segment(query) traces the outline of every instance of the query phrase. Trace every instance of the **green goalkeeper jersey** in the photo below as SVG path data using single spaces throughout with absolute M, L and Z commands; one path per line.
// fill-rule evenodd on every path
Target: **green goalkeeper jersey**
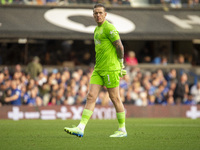
M 107 21 L 105 21 L 101 26 L 97 26 L 95 29 L 94 34 L 94 38 L 96 57 L 95 55 L 96 59 L 95 70 L 100 71 L 100 70 L 111 71 L 120 70 L 120 64 L 117 57 L 117 54 L 115 46 L 112 44 L 113 42 L 120 39 L 118 32 L 114 26 L 110 23 Z

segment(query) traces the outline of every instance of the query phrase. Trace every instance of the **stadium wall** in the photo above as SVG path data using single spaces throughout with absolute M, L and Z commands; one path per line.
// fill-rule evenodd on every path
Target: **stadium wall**
M 52 106 L 44 107 L 16 106 L 8 106 L 0 107 L 0 119 L 9 119 L 13 120 L 28 119 L 34 119 L 51 120 L 60 119 L 64 120 L 71 119 L 77 120 L 75 119 L 81 119 L 81 114 L 84 108 L 85 107 L 81 105 L 79 106 Z M 195 119 L 200 118 L 200 106 L 185 106 L 181 105 L 167 106 L 156 106 L 158 105 L 151 106 L 141 107 L 130 105 L 125 105 L 126 113 L 127 118 L 190 118 Z M 92 114 L 92 119 L 115 119 L 116 117 L 116 113 L 114 107 L 107 107 L 97 106 L 94 111 L 93 116 Z
M 0 38 L 4 39 L 6 38 L 13 39 L 11 38 L 38 39 L 63 39 L 78 40 L 93 39 L 93 32 L 96 26 L 96 24 L 92 16 L 93 12 L 92 7 L 79 7 L 77 6 L 73 7 L 33 6 L 0 6 Z M 168 11 L 163 10 L 163 8 L 154 8 L 138 9 L 130 7 L 115 7 L 117 8 L 112 7 L 107 10 L 108 11 L 107 20 L 113 23 L 119 32 L 122 40 L 191 40 L 200 38 L 200 22 L 199 9 L 171 9 Z

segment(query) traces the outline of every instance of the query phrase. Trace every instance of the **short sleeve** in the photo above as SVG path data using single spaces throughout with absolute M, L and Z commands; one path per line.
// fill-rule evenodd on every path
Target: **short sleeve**
M 119 34 L 117 30 L 114 26 L 115 25 L 109 24 L 107 27 L 107 35 L 110 41 L 113 42 L 120 39 L 120 38 Z

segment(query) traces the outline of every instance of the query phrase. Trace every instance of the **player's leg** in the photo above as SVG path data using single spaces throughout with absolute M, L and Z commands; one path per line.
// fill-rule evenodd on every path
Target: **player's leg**
M 87 124 L 91 116 L 92 116 L 96 101 L 98 94 L 101 89 L 102 85 L 90 84 L 89 92 L 88 92 L 86 104 L 82 114 L 81 120 L 78 126 L 76 127 L 71 128 L 67 127 L 64 128 L 64 132 L 65 131 L 70 134 L 75 135 L 79 137 L 83 137 L 85 127 Z
M 124 106 L 120 98 L 119 89 L 119 85 L 118 87 L 112 88 L 108 88 L 108 90 L 109 96 L 113 103 L 115 107 L 116 111 L 116 113 L 118 121 L 119 127 L 118 131 L 117 131 L 112 135 L 109 137 L 126 137 L 127 135 L 127 134 L 125 126 L 125 113 Z
M 109 95 L 109 96 L 113 103 L 115 107 L 116 111 L 117 119 L 118 119 L 119 127 L 118 131 L 113 135 L 110 136 L 113 137 L 122 137 L 127 136 L 127 134 L 125 126 L 125 113 L 124 106 L 120 98 L 119 89 L 119 79 L 120 81 L 119 73 L 121 72 L 116 71 L 114 72 L 106 72 L 104 76 L 104 81 L 105 85 L 107 88 Z
M 94 84 L 90 84 L 89 91 L 87 97 L 87 99 L 85 107 L 83 111 L 81 120 L 78 126 L 83 132 L 84 130 L 86 125 L 93 113 L 94 107 L 95 109 L 96 100 L 100 90 L 101 90 L 102 86 L 100 85 Z
M 98 95 L 100 90 L 101 90 L 103 83 L 103 81 L 97 72 L 94 71 L 91 77 L 89 91 L 87 97 L 86 106 L 85 104 L 85 109 L 83 111 L 81 120 L 78 126 L 76 127 L 71 128 L 65 127 L 64 129 L 67 133 L 81 137 L 83 136 L 85 127 L 91 116 L 92 116 L 96 101 Z

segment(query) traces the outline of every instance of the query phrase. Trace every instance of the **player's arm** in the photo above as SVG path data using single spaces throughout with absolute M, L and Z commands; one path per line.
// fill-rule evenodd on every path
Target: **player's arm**
M 124 48 L 122 43 L 120 39 L 119 39 L 113 42 L 114 47 L 115 46 L 117 54 L 118 59 L 120 63 L 121 69 L 120 77 L 121 76 L 122 78 L 125 74 L 126 76 L 126 70 L 123 70 L 124 66 L 124 59 L 123 61 L 124 55 Z
M 122 43 L 120 39 L 119 39 L 113 42 L 114 47 L 115 46 L 117 53 L 118 59 L 123 59 L 124 57 L 124 48 Z
M 124 67 L 124 63 L 123 65 L 124 61 L 123 59 L 124 57 L 124 48 L 122 43 L 120 39 L 119 39 L 113 42 L 114 47 L 115 46 L 117 54 L 118 59 L 120 63 L 121 68 L 123 69 Z

